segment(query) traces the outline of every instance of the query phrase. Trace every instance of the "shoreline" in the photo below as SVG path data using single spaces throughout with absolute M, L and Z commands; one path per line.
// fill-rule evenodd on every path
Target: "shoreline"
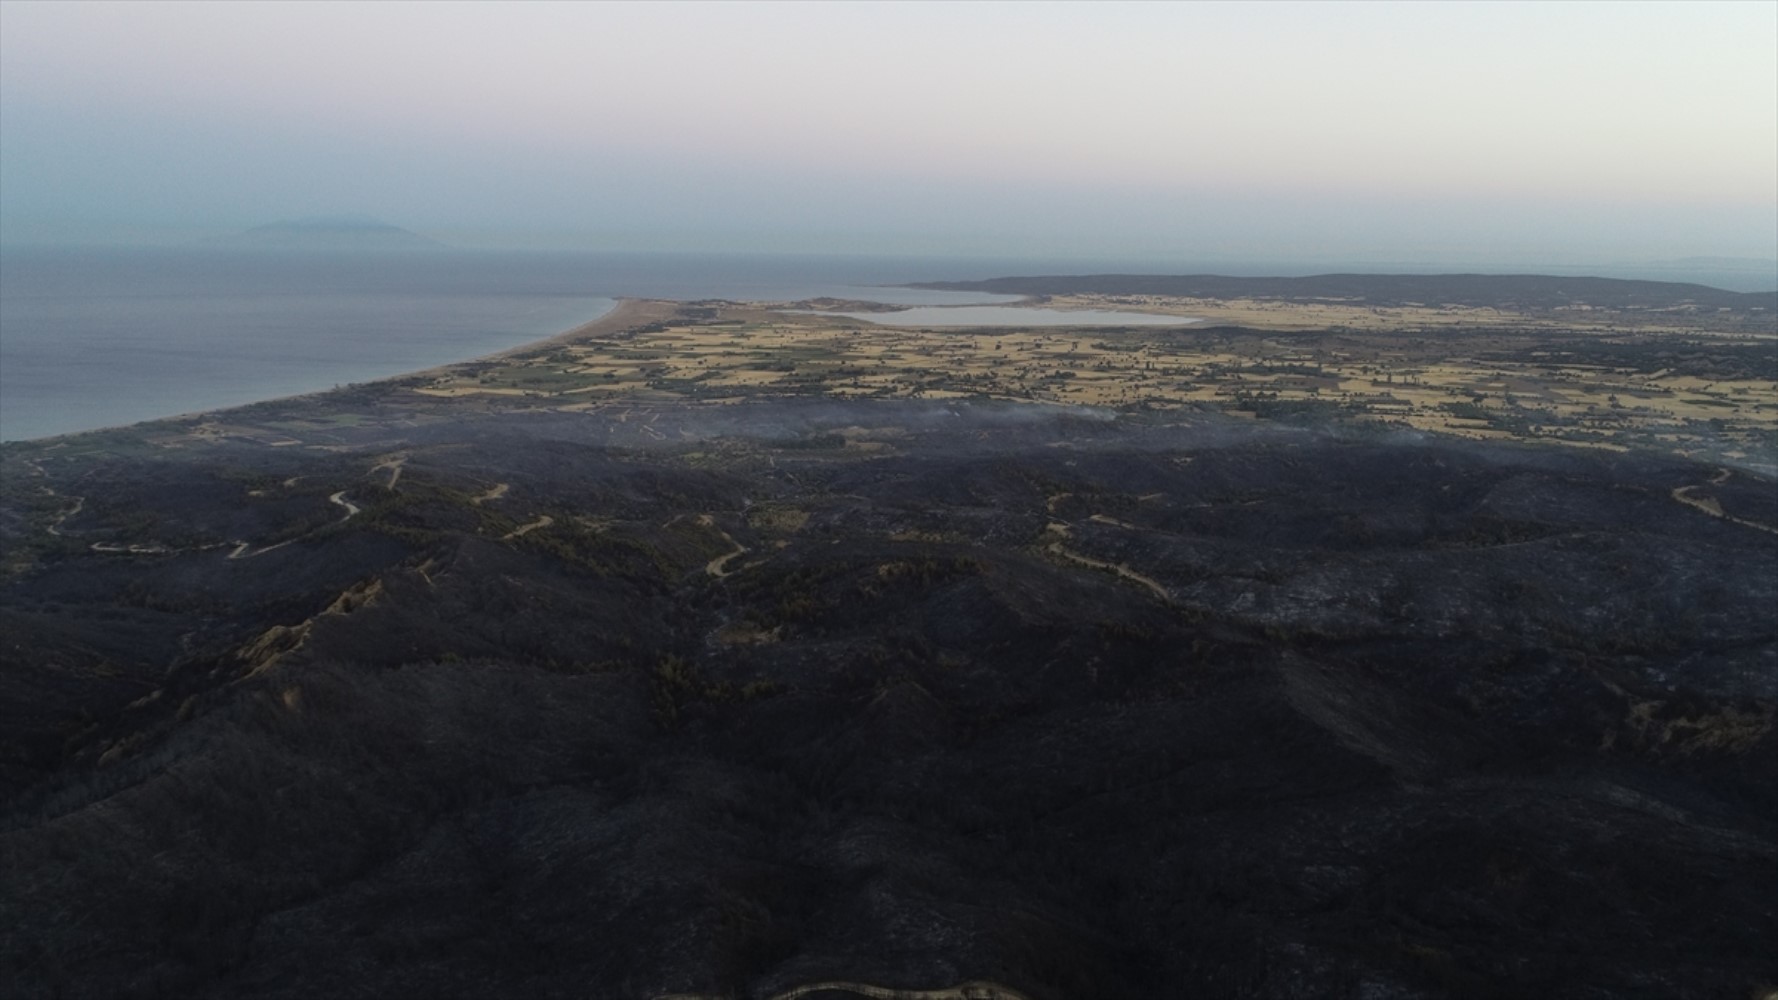
M 190 411 L 144 419 L 125 424 L 115 424 L 31 438 L 0 441 L 0 449 L 35 446 L 57 447 L 55 443 L 86 435 L 110 433 L 157 423 L 195 420 L 253 406 L 308 401 L 318 402 L 331 395 L 419 377 L 435 376 L 466 365 L 516 356 L 586 337 L 611 333 L 648 321 L 656 311 L 670 312 L 677 303 L 665 300 L 618 297 L 615 304 L 600 316 L 559 333 L 491 353 L 332 388 L 265 398 L 218 408 Z
M 618 297 L 614 306 L 598 317 L 553 335 L 490 353 L 407 372 L 358 384 L 364 386 L 425 376 L 432 377 L 468 365 L 509 358 L 568 344 L 587 337 L 606 335 L 670 315 L 679 305 L 676 301 L 628 297 Z M 303 398 L 295 395 L 284 399 Z

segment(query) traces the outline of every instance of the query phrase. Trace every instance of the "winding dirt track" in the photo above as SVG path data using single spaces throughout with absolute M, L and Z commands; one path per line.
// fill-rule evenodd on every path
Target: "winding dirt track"
M 709 561 L 706 566 L 706 572 L 711 576 L 718 579 L 724 578 L 738 571 L 727 569 L 727 563 L 749 551 L 746 547 L 737 542 L 725 531 L 715 525 L 712 517 L 706 514 L 698 516 L 698 522 L 705 527 L 710 527 L 717 531 L 729 545 L 735 546 L 732 551 Z
M 249 543 L 244 541 L 238 541 L 232 551 L 225 557 L 229 560 L 235 560 L 255 557 L 278 549 L 293 543 L 294 539 L 257 549 L 253 549 Z
M 409 456 L 402 454 L 385 460 L 369 469 L 370 474 L 383 469 L 389 469 L 389 479 L 386 485 L 386 489 L 394 490 L 400 478 L 404 466 Z
M 47 527 L 49 534 L 59 537 L 67 537 L 61 529 L 62 523 L 84 510 L 84 497 L 74 497 L 75 503 L 73 507 L 59 516 L 55 522 Z M 46 491 L 52 496 L 59 495 L 45 487 Z
M 554 518 L 549 515 L 540 515 L 536 520 L 519 526 L 502 537 L 502 541 L 524 536 L 534 530 L 550 526 L 554 523 Z
M 1092 514 L 1088 519 L 1094 522 L 1110 525 L 1131 530 L 1140 530 L 1139 526 L 1125 521 L 1120 520 L 1104 514 Z
M 253 550 L 249 542 L 237 541 L 234 548 L 225 558 L 232 560 L 256 557 L 282 548 L 302 539 L 305 535 Z M 339 491 L 329 496 L 329 502 L 341 507 L 347 512 L 335 523 L 344 523 L 361 512 L 361 508 L 344 497 L 347 491 Z
M 1086 556 L 1067 549 L 1061 540 L 1056 540 L 1046 546 L 1046 551 L 1071 561 L 1094 568 L 1112 571 L 1119 576 L 1146 587 L 1164 602 L 1171 602 L 1171 595 L 1163 585 L 1154 579 L 1136 572 L 1123 564 L 1116 564 Z M 1066 538 L 1069 534 L 1068 525 L 1053 522 L 1045 528 L 1047 532 Z M 1123 523 L 1106 519 L 1107 523 L 1118 524 Z
M 176 551 L 167 547 L 153 544 L 141 544 L 121 545 L 110 543 L 92 543 L 89 547 L 92 551 L 106 553 L 142 554 L 143 555 L 168 554 Z
M 231 543 L 219 543 L 179 549 L 153 543 L 140 543 L 124 544 L 109 542 L 93 542 L 88 547 L 91 551 L 110 554 L 159 555 L 206 551 L 227 547 Z M 262 555 L 292 544 L 305 535 L 261 548 L 254 549 L 249 542 L 237 540 L 232 543 L 234 547 L 224 558 L 236 560 Z M 57 517 L 54 522 L 46 526 L 46 532 L 55 537 L 73 537 L 62 530 L 62 525 L 70 518 L 81 512 L 84 507 L 84 497 L 74 497 L 74 506 Z M 362 508 L 346 498 L 346 491 L 342 490 L 330 495 L 329 501 L 345 510 L 345 514 L 336 523 L 343 523 L 361 512 Z M 393 487 L 399 475 L 404 456 L 392 463 L 392 471 L 389 486 Z M 60 496 L 53 489 L 46 486 L 44 490 L 47 495 Z M 287 487 L 293 485 L 300 477 L 294 477 L 284 482 Z M 37 472 L 42 475 L 40 467 Z
M 54 522 L 47 526 L 47 530 L 50 535 L 58 537 L 68 537 L 60 528 L 68 519 L 83 511 L 85 498 L 81 496 L 73 496 L 74 506 L 58 516 Z M 34 475 L 41 478 L 47 478 L 47 474 L 37 461 L 26 461 Z M 63 497 L 52 487 L 43 484 L 40 488 L 45 495 L 52 497 Z
M 1000 984 L 982 980 L 972 980 L 947 988 L 928 990 L 895 989 L 848 981 L 828 981 L 806 984 L 774 995 L 767 1000 L 794 1000 L 818 992 L 847 992 L 877 1000 L 1030 1000 L 1025 994 Z M 677 993 L 657 996 L 654 1000 L 730 1000 L 717 994 Z
M 481 495 L 471 498 L 471 504 L 478 506 L 491 501 L 499 499 L 506 495 L 510 488 L 510 484 L 502 482 L 495 485 Z
M 1726 482 L 1731 475 L 1731 471 L 1725 468 L 1718 470 L 1717 474 L 1706 484 L 1697 484 L 1675 488 L 1670 492 L 1673 499 L 1713 517 L 1772 534 L 1778 534 L 1778 528 L 1732 516 L 1724 511 L 1719 501 L 1713 498 L 1699 498 L 1691 494 L 1703 485 L 1720 485 Z

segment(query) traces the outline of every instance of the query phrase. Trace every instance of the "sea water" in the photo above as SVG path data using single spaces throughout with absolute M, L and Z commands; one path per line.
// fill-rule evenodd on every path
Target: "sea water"
M 911 259 L 447 252 L 406 254 L 302 255 L 151 249 L 64 250 L 9 248 L 0 252 L 0 440 L 30 439 L 230 406 L 383 378 L 520 346 L 600 317 L 622 296 L 681 299 L 793 300 L 824 296 L 906 304 L 1009 301 L 1005 296 L 870 286 L 903 281 L 992 276 L 980 264 L 961 275 L 956 264 Z

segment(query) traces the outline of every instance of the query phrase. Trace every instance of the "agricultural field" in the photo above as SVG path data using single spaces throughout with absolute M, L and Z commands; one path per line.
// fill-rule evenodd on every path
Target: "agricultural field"
M 545 349 L 435 372 L 410 386 L 419 396 L 576 411 L 640 402 L 688 401 L 715 404 L 783 397 L 974 399 L 1091 406 L 1126 411 L 1204 410 L 1297 423 L 1334 421 L 1411 429 L 1473 439 L 1536 441 L 1612 449 L 1647 448 L 1704 459 L 1769 465 L 1778 442 L 1778 340 L 1738 322 L 1726 330 L 1695 316 L 1662 313 L 1656 322 L 1615 310 L 1569 319 L 1483 307 L 1396 307 L 1072 295 L 1048 301 L 1063 308 L 1130 308 L 1181 315 L 1181 327 L 897 328 L 856 318 L 750 305 L 704 307 L 635 329 L 553 344 Z

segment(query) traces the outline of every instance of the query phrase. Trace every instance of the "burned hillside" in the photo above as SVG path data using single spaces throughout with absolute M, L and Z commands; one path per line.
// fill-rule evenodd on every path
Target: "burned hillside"
M 734 407 L 643 406 L 616 416 L 541 413 L 343 430 L 331 452 L 231 441 L 171 453 L 113 437 L 87 447 L 11 446 L 6 453 L 3 733 L 4 961 L 22 996 L 291 996 L 338 992 L 646 997 L 675 992 L 757 997 L 827 979 L 920 990 L 985 979 L 1035 998 L 1189 996 L 1731 996 L 1778 980 L 1765 942 L 1778 930 L 1773 717 L 1778 705 L 1778 493 L 1748 473 L 1646 455 L 1467 443 L 1419 435 L 1324 433 L 1230 419 L 963 403 L 795 401 Z

